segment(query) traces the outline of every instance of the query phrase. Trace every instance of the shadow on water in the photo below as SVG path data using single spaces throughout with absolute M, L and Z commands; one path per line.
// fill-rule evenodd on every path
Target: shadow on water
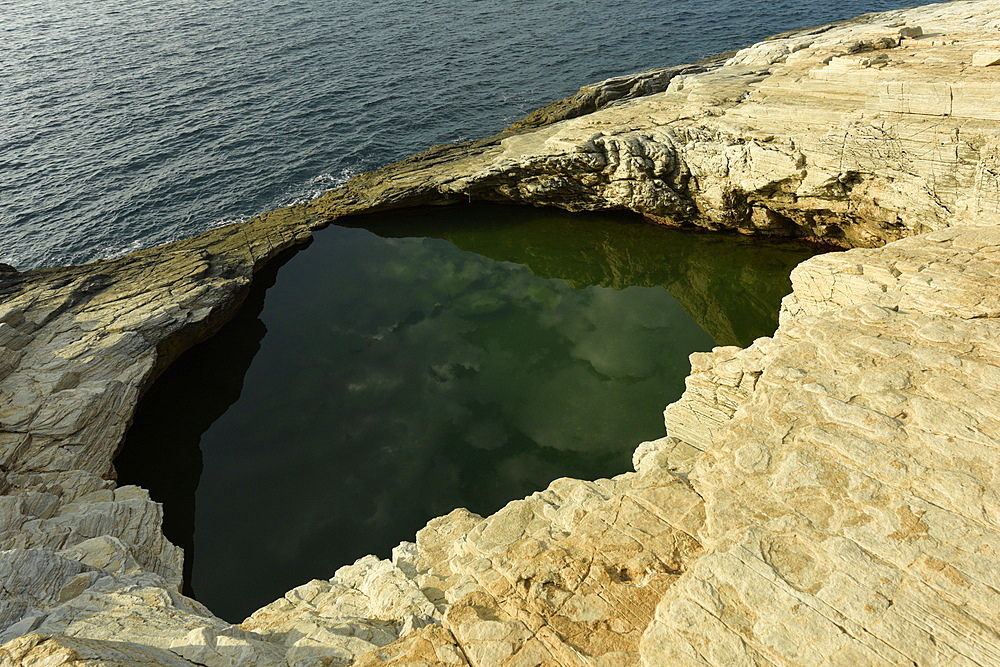
M 267 290 L 274 285 L 279 269 L 302 248 L 284 252 L 259 273 L 245 300 L 232 319 L 212 337 L 184 353 L 154 382 L 141 401 L 115 462 L 119 485 L 136 484 L 149 490 L 152 498 L 164 506 L 164 534 L 184 551 L 184 594 L 195 598 L 192 574 L 195 558 L 196 493 L 202 472 L 201 436 L 240 396 L 245 375 L 267 331 L 259 317 L 263 307 Z
M 166 536 L 186 550 L 186 591 L 232 622 L 311 578 L 329 578 L 336 568 L 370 552 L 383 557 L 432 518 L 460 506 L 485 515 L 564 476 L 593 479 L 627 471 L 635 444 L 662 435 L 661 408 L 681 396 L 690 353 L 720 344 L 745 344 L 774 331 L 780 298 L 789 291 L 788 272 L 815 251 L 801 246 L 656 227 L 630 216 L 572 214 L 550 209 L 473 205 L 387 213 L 350 219 L 354 227 L 332 227 L 317 234 L 311 249 L 259 281 L 239 314 L 214 337 L 183 355 L 146 394 L 117 462 L 120 482 L 144 485 L 164 507 Z

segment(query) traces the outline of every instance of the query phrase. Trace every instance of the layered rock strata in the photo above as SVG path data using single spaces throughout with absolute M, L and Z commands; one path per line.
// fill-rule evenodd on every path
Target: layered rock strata
M 354 181 L 313 202 L 113 261 L 23 274 L 0 269 L 0 664 L 90 665 L 539 664 L 1000 664 L 998 458 L 1000 339 L 1000 179 L 998 172 L 1000 3 L 976 0 L 883 14 L 778 37 L 717 61 L 605 82 L 538 113 L 495 138 L 429 152 Z M 624 208 L 662 222 L 824 238 L 848 245 L 890 245 L 813 258 L 796 269 L 775 337 L 694 357 L 685 396 L 666 410 L 667 437 L 636 449 L 635 472 L 593 482 L 563 479 L 485 519 L 459 509 L 430 523 L 386 562 L 369 556 L 323 580 L 306 583 L 234 627 L 179 593 L 182 554 L 160 532 L 160 509 L 141 488 L 115 486 L 112 462 L 142 391 L 179 352 L 216 329 L 238 306 L 258 270 L 338 215 L 424 203 L 450 203 L 470 198 L 556 205 L 575 210 Z
M 994 407 L 1000 395 L 1000 301 L 993 286 L 1000 275 L 1000 230 L 993 227 L 957 227 L 893 243 L 878 251 L 856 251 L 810 259 L 792 273 L 796 291 L 785 301 L 779 332 L 741 352 L 723 348 L 701 358 L 684 399 L 666 410 L 667 432 L 684 434 L 689 444 L 704 451 L 688 476 L 704 501 L 708 522 L 699 536 L 709 554 L 696 561 L 682 583 L 662 599 L 644 638 L 644 654 L 687 664 L 721 663 L 994 664 L 1000 659 L 1000 579 L 997 574 L 1000 518 L 997 492 L 1000 415 Z M 732 418 L 719 417 L 708 428 L 690 428 L 691 416 L 723 404 Z
M 997 161 L 1000 82 L 988 56 L 996 52 L 1000 12 L 993 2 L 956 2 L 861 18 L 845 24 L 802 31 L 754 45 L 725 60 L 706 63 L 701 71 L 667 71 L 658 80 L 663 92 L 614 101 L 603 109 L 522 133 L 519 126 L 490 140 L 438 149 L 358 179 L 316 201 L 318 210 L 383 209 L 413 203 L 461 202 L 469 198 L 559 206 L 572 210 L 626 209 L 663 223 L 737 229 L 744 232 L 809 236 L 849 246 L 870 246 L 959 223 L 996 224 L 1000 197 Z

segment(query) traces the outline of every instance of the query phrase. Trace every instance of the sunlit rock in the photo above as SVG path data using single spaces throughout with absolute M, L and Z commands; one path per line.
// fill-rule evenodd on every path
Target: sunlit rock
M 25 273 L 0 270 L 0 640 L 1 664 L 415 664 L 997 664 L 1000 660 L 1000 502 L 997 495 L 1000 385 L 1000 188 L 994 44 L 1000 13 L 996 2 L 980 0 L 933 5 L 785 35 L 702 66 L 607 82 L 608 96 L 590 91 L 497 138 L 434 151 L 356 180 L 320 200 L 111 262 Z M 661 222 L 816 237 L 856 246 L 890 245 L 810 259 L 796 270 L 778 331 L 746 348 L 723 347 L 695 357 L 686 395 L 666 410 L 667 436 L 638 449 L 635 473 L 591 482 L 564 479 L 485 518 L 459 510 L 433 521 L 386 562 L 368 556 L 324 582 L 306 583 L 234 627 L 178 592 L 181 555 L 161 536 L 159 508 L 138 488 L 114 488 L 112 461 L 140 395 L 166 362 L 221 324 L 242 299 L 255 271 L 333 216 L 421 203 L 460 201 L 471 198 L 557 205 L 572 210 L 626 208 Z

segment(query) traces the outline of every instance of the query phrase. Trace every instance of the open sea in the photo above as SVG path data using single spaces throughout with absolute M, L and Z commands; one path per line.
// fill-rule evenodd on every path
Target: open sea
M 689 62 L 746 45 L 777 32 L 912 4 L 904 0 L 656 0 L 338 0 L 182 1 L 0 0 L 0 260 L 23 269 L 92 261 L 167 242 L 319 194 L 360 171 L 369 170 L 439 143 L 489 135 L 546 103 L 602 78 L 658 66 Z

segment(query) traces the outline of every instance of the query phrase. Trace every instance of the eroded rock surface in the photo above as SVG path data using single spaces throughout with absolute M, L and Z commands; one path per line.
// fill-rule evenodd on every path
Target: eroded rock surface
M 152 665 L 164 654 L 189 657 L 199 664 L 233 664 L 249 658 L 262 664 L 281 662 L 283 651 L 216 618 L 201 605 L 180 595 L 183 554 L 161 534 L 162 510 L 142 488 L 115 486 L 112 462 L 140 395 L 158 372 L 179 353 L 220 326 L 243 299 L 255 272 L 284 250 L 309 238 L 308 219 L 298 208 L 267 214 L 242 227 L 222 229 L 113 261 L 26 273 L 0 272 L 0 591 L 0 643 L 32 632 L 45 635 L 32 643 L 19 640 L 0 649 L 1 664 L 88 664 L 134 664 L 146 646 Z
M 0 267 L 0 665 L 345 665 L 1000 664 L 1000 549 L 997 448 L 1000 441 L 1000 179 L 998 172 L 1000 3 L 976 0 L 895 12 L 784 35 L 716 61 L 610 80 L 545 109 L 495 138 L 432 151 L 359 178 L 315 201 L 118 260 L 22 274 Z M 234 626 L 179 593 L 182 555 L 160 532 L 161 510 L 141 488 L 115 486 L 112 462 L 140 395 L 167 362 L 223 323 L 244 296 L 256 271 L 334 217 L 371 210 L 472 199 L 559 205 L 572 210 L 625 208 L 663 222 L 818 237 L 854 246 L 890 245 L 813 258 L 796 269 L 777 333 L 746 348 L 724 347 L 694 358 L 685 396 L 666 410 L 667 436 L 638 446 L 634 472 L 593 482 L 563 479 L 485 519 L 460 509 L 433 521 L 384 562 L 369 556 L 324 580 L 306 583 Z
M 719 351 L 702 359 L 700 375 L 680 402 L 667 409 L 667 426 L 712 403 L 711 382 L 730 391 L 742 371 L 754 387 L 728 403 L 732 417 L 693 444 L 705 450 L 689 477 L 705 501 L 708 520 L 700 537 L 709 552 L 661 602 L 644 639 L 647 663 L 670 659 L 689 664 L 821 664 L 824 659 L 835 664 L 993 664 L 1000 660 L 1000 575 L 997 488 L 1000 415 L 994 407 L 1000 397 L 1000 305 L 995 294 L 1000 268 L 1000 230 L 994 227 L 958 227 L 897 242 L 877 251 L 855 251 L 810 259 L 793 272 L 794 293 L 785 300 L 782 324 L 775 337 L 744 351 Z
M 437 149 L 359 179 L 315 202 L 320 211 L 390 208 L 415 202 L 448 202 L 481 199 L 561 206 L 571 210 L 627 209 L 668 224 L 687 224 L 760 233 L 811 236 L 851 246 L 870 246 L 962 222 L 993 224 L 1000 220 L 1000 184 L 997 167 L 1000 81 L 989 56 L 996 53 L 1000 10 L 994 1 L 954 2 L 865 17 L 844 24 L 796 32 L 743 49 L 725 61 L 707 63 L 694 71 L 662 71 L 652 94 L 615 101 L 598 111 L 518 134 L 505 133 L 487 141 Z

